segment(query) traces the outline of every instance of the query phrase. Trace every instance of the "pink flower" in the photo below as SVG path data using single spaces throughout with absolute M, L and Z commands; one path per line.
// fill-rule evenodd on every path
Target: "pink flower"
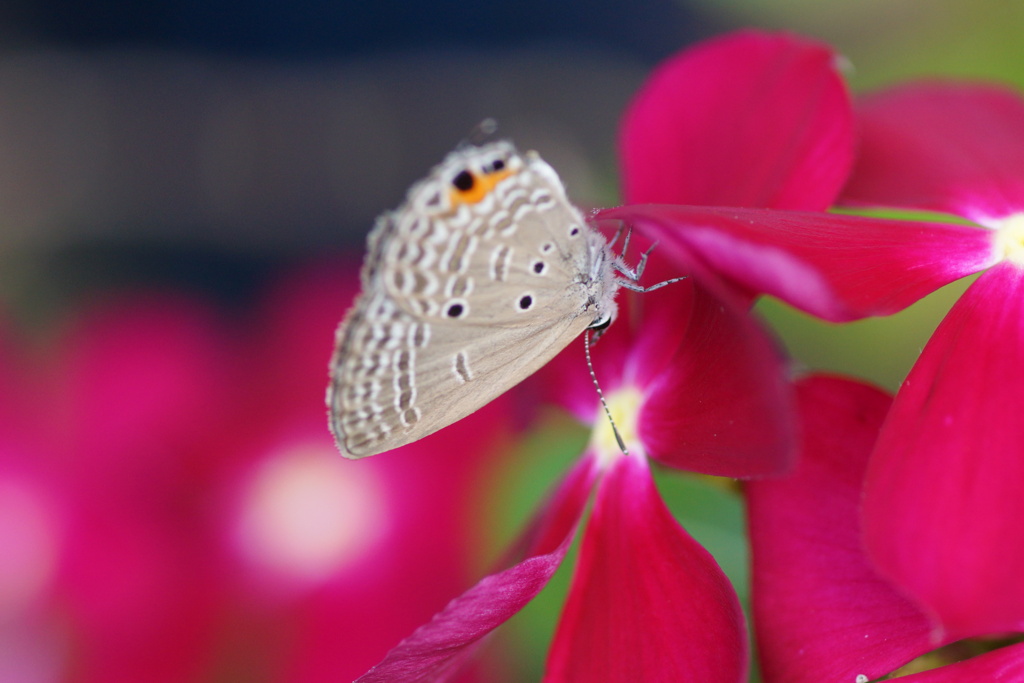
M 846 87 L 837 70 L 838 58 L 828 46 L 792 35 L 747 30 L 705 41 L 667 60 L 658 66 L 630 105 L 623 122 L 620 139 L 625 200 L 631 204 L 660 203 L 734 207 L 822 210 L 831 205 L 845 182 L 854 156 L 853 117 Z
M 700 680 L 745 681 L 748 657 L 743 616 L 730 584 L 710 555 L 674 521 L 655 490 L 649 471 L 649 457 L 674 466 L 737 476 L 781 471 L 788 466 L 790 453 L 788 395 L 778 355 L 751 319 L 720 303 L 691 280 L 633 301 L 644 313 L 633 317 L 626 311 L 596 347 L 596 371 L 604 384 L 608 403 L 629 453 L 622 454 L 590 384 L 554 379 L 595 426 L 589 447 L 539 512 L 521 543 L 526 559 L 481 581 L 404 641 L 359 681 L 434 680 L 463 660 L 479 640 L 518 611 L 543 588 L 564 557 L 592 490 L 597 490 L 592 515 L 587 523 L 575 577 L 548 659 L 546 681 Z
M 36 545 L 32 604 L 9 618 L 23 641 L 10 653 L 36 653 L 15 663 L 22 681 L 178 681 L 194 678 L 209 665 L 219 606 L 216 548 L 211 542 L 192 488 L 209 482 L 199 446 L 220 430 L 216 415 L 228 388 L 227 341 L 216 332 L 209 309 L 181 297 L 139 294 L 96 302 L 65 322 L 42 358 L 21 353 L 31 389 L 23 390 L 19 424 L 5 442 L 0 478 L 5 487 L 17 486 L 16 505 L 0 511 L 3 522 L 30 534 Z M 23 545 L 18 560 L 25 568 L 29 555 Z
M 980 251 L 990 269 L 968 288 L 930 339 L 899 392 L 872 459 L 866 485 L 865 530 L 868 548 L 878 566 L 931 610 L 951 636 L 1024 630 L 1024 547 L 1006 540 L 1020 535 L 1019 519 L 1024 519 L 1024 458 L 1024 425 L 1014 408 L 1024 397 L 1024 100 L 1017 94 L 987 85 L 913 84 L 867 98 L 860 108 L 863 153 L 845 195 L 852 201 L 944 211 L 971 219 L 986 248 Z
M 877 680 L 932 649 L 955 641 L 958 637 L 942 633 L 938 620 L 880 574 L 863 547 L 861 523 L 862 492 L 873 446 L 892 402 L 889 396 L 871 387 L 848 380 L 821 376 L 805 378 L 798 384 L 798 397 L 803 423 L 802 453 L 798 470 L 788 478 L 747 483 L 753 570 L 753 610 L 762 674 L 766 683 L 815 683 L 823 681 Z M 909 682 L 1016 681 L 1024 679 L 1024 644 L 1019 643 L 901 679 Z
M 546 584 L 564 556 L 592 489 L 596 489 L 592 518 L 587 522 L 575 576 L 548 660 L 545 681 L 745 680 L 748 657 L 743 622 L 733 590 L 710 556 L 674 522 L 655 491 L 649 472 L 650 459 L 678 468 L 745 478 L 781 472 L 790 465 L 790 399 L 782 359 L 762 330 L 745 314 L 745 292 L 717 276 L 713 262 L 685 258 L 670 240 L 653 254 L 651 272 L 666 269 L 657 260 L 683 265 L 693 278 L 626 301 L 619 319 L 595 349 L 595 369 L 629 454 L 622 454 L 599 408 L 594 392 L 578 361 L 571 371 L 556 361 L 557 379 L 549 382 L 580 418 L 596 426 L 589 446 L 537 515 L 521 543 L 526 559 L 481 581 L 399 645 L 360 681 L 435 681 L 457 666 L 481 639 L 523 607 Z M 834 70 L 834 55 L 821 45 L 790 37 L 744 32 L 686 50 L 660 68 L 638 96 L 626 118 L 622 138 L 626 195 L 632 200 L 719 202 L 737 205 L 825 208 L 840 190 L 852 156 L 852 118 L 844 85 Z
M 908 221 L 798 211 L 670 205 L 630 205 L 603 212 L 600 217 L 631 222 L 649 237 L 661 241 L 660 251 L 678 263 L 718 272 L 740 293 L 770 293 L 805 311 L 834 322 L 896 312 L 939 287 L 969 274 L 986 271 L 958 302 L 930 340 L 897 397 L 878 444 L 868 477 L 864 525 L 870 552 L 881 569 L 940 617 L 940 627 L 952 635 L 1024 630 L 1024 549 L 1004 541 L 1018 533 L 1017 520 L 1024 517 L 1024 461 L 1019 457 L 1024 427 L 1015 412 L 1024 382 L 1024 279 L 1022 275 L 1024 222 L 1024 102 L 1015 94 L 988 86 L 926 84 L 906 86 L 865 100 L 859 109 L 861 154 L 843 201 L 955 213 L 974 222 Z M 646 136 L 677 136 L 673 118 L 659 115 L 680 108 L 667 98 L 653 103 Z M 655 176 L 678 174 L 687 161 L 675 151 L 651 167 Z M 688 196 L 668 193 L 644 199 L 692 201 Z M 846 115 L 836 106 L 831 116 L 840 123 Z M 780 201 L 776 208 L 800 208 Z

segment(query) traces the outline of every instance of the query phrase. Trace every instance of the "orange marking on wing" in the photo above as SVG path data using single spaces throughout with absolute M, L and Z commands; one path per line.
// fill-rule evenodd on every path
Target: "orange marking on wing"
M 451 204 L 454 207 L 460 204 L 474 204 L 483 200 L 494 188 L 499 182 L 512 175 L 512 171 L 506 169 L 481 174 L 469 172 L 473 178 L 473 184 L 465 191 L 454 187 L 450 188 L 449 193 Z

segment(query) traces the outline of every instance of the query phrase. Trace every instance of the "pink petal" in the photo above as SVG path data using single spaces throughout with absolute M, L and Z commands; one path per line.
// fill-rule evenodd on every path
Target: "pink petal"
M 876 572 L 861 548 L 859 505 L 862 481 L 870 451 L 890 403 L 889 397 L 872 387 L 836 378 L 820 376 L 802 380 L 797 387 L 804 424 L 802 460 L 796 473 L 788 478 L 747 483 L 753 570 L 753 614 L 765 683 L 819 683 L 823 681 L 853 681 L 861 673 L 873 680 L 931 649 L 932 623 Z
M 283 405 L 303 412 L 321 409 L 324 380 L 324 358 L 330 358 L 334 342 L 334 331 L 358 291 L 358 265 L 349 258 L 335 258 L 312 264 L 306 263 L 277 282 L 262 303 L 259 319 L 259 327 L 252 332 L 251 342 L 253 358 L 250 362 L 261 364 L 260 383 L 265 388 L 256 399 L 265 399 L 265 395 L 274 395 L 275 410 L 280 411 Z
M 795 437 L 791 390 L 788 380 L 788 363 L 770 335 L 706 273 L 699 278 L 691 277 L 652 292 L 621 296 L 619 318 L 592 348 L 593 369 L 607 397 L 626 386 L 640 391 L 644 397 L 638 418 L 639 436 L 648 455 L 671 467 L 724 476 L 747 477 L 784 472 L 792 465 Z M 581 420 L 590 423 L 605 420 L 593 383 L 583 364 L 583 355 L 577 348 L 571 357 L 547 372 L 548 384 Z
M 901 683 L 963 683 L 969 681 L 992 683 L 1018 683 L 1024 679 L 1024 644 L 1014 644 L 959 662 L 928 671 L 900 678 Z
M 881 435 L 868 475 L 865 503 L 866 544 L 878 566 L 935 613 L 950 633 L 958 637 L 1024 630 L 1024 545 L 1018 542 L 1024 517 L 1024 422 L 1019 414 L 1024 389 L 1024 270 L 1005 263 L 982 275 L 964 294 L 937 329 L 901 389 Z
M 599 218 L 625 221 L 659 243 L 657 254 L 687 269 L 698 263 L 725 276 L 751 292 L 771 294 L 804 311 L 835 323 L 875 315 L 887 315 L 902 309 L 941 286 L 996 263 L 990 231 L 962 225 L 877 219 L 824 213 L 654 205 L 636 205 L 601 211 Z
M 658 495 L 645 462 L 634 457 L 621 457 L 604 476 L 582 545 L 576 575 L 549 657 L 545 682 L 606 683 L 645 681 L 745 681 L 748 655 L 743 617 L 733 588 L 709 554 L 677 525 Z
M 143 511 L 100 501 L 74 507 L 74 527 L 68 532 L 58 589 L 67 622 L 73 629 L 76 647 L 74 680 L 125 683 L 143 680 L 158 683 L 198 679 L 209 662 L 217 636 L 216 618 L 223 613 L 225 598 L 216 560 L 218 550 L 203 537 L 202 530 L 186 522 L 170 533 Z
M 821 210 L 832 204 L 850 169 L 853 146 L 853 118 L 847 90 L 836 69 L 836 55 L 824 44 L 785 34 L 743 31 L 705 42 L 684 51 L 660 65 L 634 99 L 623 122 L 620 144 L 626 201 Z
M 540 592 L 557 569 L 569 547 L 597 472 L 593 458 L 587 457 L 570 472 L 540 516 L 531 526 L 528 545 L 531 555 L 521 562 L 499 573 L 488 576 L 450 603 L 428 623 L 422 626 L 388 653 L 384 660 L 358 679 L 358 683 L 401 681 L 411 683 L 442 680 L 454 673 L 482 638 L 513 616 Z
M 583 339 L 579 338 L 573 342 L 535 376 L 545 401 L 565 407 L 581 423 L 592 425 L 596 420 L 603 419 L 595 387 L 587 367 Z M 630 350 L 639 337 L 643 338 L 647 331 L 637 336 L 631 312 L 637 299 L 642 303 L 647 296 L 643 293 L 634 298 L 625 293 L 619 293 L 619 316 L 596 341 L 591 340 L 591 358 L 596 376 L 605 393 L 612 391 L 623 383 Z M 637 326 L 645 329 L 647 323 L 641 319 Z
M 842 199 L 851 203 L 896 206 L 943 211 L 968 217 L 981 223 L 1024 210 L 1024 100 L 1015 92 L 990 85 L 931 82 L 905 85 L 865 98 L 857 109 L 861 140 L 858 160 Z
M 694 278 L 642 297 L 654 297 L 675 287 L 674 295 L 686 291 L 693 292 L 686 300 L 659 298 L 639 333 L 628 364 L 636 366 L 644 401 L 639 419 L 639 434 L 648 454 L 667 465 L 681 469 L 731 477 L 748 477 L 785 472 L 792 465 L 795 445 L 794 415 L 792 392 L 787 380 L 788 364 L 778 346 L 756 320 L 728 301 L 724 292 L 716 296 Z
M 59 428 L 40 433 L 43 438 L 53 439 L 55 449 L 70 449 L 78 455 L 67 463 L 82 480 L 95 479 L 95 485 L 137 487 L 147 478 L 162 486 L 172 481 L 189 487 L 196 482 L 190 478 L 210 465 L 206 462 L 187 462 L 200 451 L 198 444 L 223 427 L 224 407 L 233 402 L 228 398 L 233 388 L 232 351 L 222 328 L 206 305 L 184 297 L 153 293 L 122 295 L 90 308 L 77 317 L 62 339 L 59 360 L 53 364 L 53 407 Z

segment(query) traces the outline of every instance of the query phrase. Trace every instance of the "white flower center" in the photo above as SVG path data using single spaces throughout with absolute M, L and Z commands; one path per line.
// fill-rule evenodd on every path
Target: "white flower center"
M 295 444 L 291 447 L 273 455 L 256 471 L 247 488 L 238 520 L 238 533 L 243 553 L 252 562 L 280 576 L 307 583 L 315 583 L 323 580 L 361 558 L 379 537 L 387 516 L 381 484 L 367 468 L 347 467 L 332 449 L 310 444 Z
M 1019 266 L 1024 266 L 1024 213 L 1016 213 L 1001 220 L 997 228 L 994 247 L 997 256 Z

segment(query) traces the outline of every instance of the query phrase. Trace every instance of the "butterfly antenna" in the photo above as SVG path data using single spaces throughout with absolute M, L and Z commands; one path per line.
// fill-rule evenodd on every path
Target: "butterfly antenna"
M 591 331 L 587 330 L 584 335 L 584 340 L 586 359 L 591 378 L 600 400 L 601 404 L 608 419 L 615 437 L 617 444 L 624 455 L 629 455 L 629 452 L 618 430 L 596 376 L 590 352 L 590 343 Z

